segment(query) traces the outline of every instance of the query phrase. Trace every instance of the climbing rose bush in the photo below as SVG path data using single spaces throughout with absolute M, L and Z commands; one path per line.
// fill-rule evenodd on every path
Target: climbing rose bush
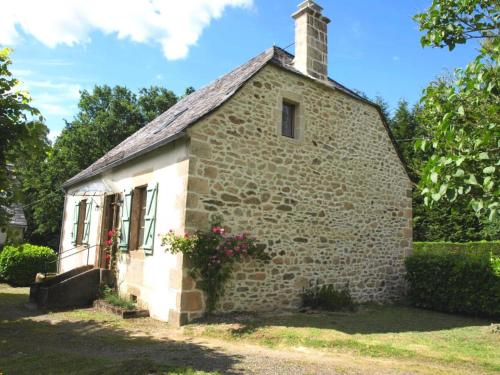
M 263 261 L 268 261 L 270 257 L 264 252 L 265 246 L 257 244 L 257 240 L 246 233 L 233 235 L 228 233 L 226 229 L 217 223 L 212 223 L 209 230 L 199 231 L 192 234 L 177 235 L 172 230 L 162 237 L 162 246 L 165 246 L 167 251 L 184 254 L 188 262 L 190 276 L 197 280 L 197 286 L 204 291 L 207 298 L 206 311 L 211 314 L 215 309 L 217 302 L 224 293 L 224 286 L 231 276 L 235 263 L 251 258 Z

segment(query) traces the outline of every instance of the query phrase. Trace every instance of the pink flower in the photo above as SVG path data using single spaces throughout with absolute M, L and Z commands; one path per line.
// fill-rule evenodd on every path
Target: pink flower
M 225 231 L 224 228 L 217 226 L 215 227 L 213 227 L 212 230 L 213 233 L 223 235 Z
M 113 240 L 107 240 L 106 243 L 107 246 L 112 246 L 113 244 Z
M 112 230 L 108 231 L 108 236 L 109 238 L 113 237 L 115 233 L 113 232 L 115 231 Z

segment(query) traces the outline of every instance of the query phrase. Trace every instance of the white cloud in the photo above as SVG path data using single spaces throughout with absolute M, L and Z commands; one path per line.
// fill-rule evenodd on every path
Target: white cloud
M 21 76 L 20 88 L 29 92 L 33 100 L 32 105 L 40 110 L 41 114 L 45 117 L 62 117 L 70 119 L 77 109 L 76 103 L 80 97 L 79 91 L 83 89 L 80 85 L 72 82 L 65 82 L 64 78 L 58 77 L 56 82 L 46 79 L 40 79 L 38 73 L 34 72 L 30 72 L 29 76 Z
M 61 133 L 61 131 L 59 130 L 50 130 L 48 137 L 51 142 L 54 143 L 57 138 Z
M 22 39 L 19 27 L 25 33 L 31 35 L 47 46 L 54 47 L 60 44 L 71 45 L 90 42 L 91 31 L 100 31 L 106 34 L 115 34 L 120 39 L 127 38 L 138 43 L 159 43 L 166 58 L 174 60 L 186 57 L 190 46 L 196 44 L 204 28 L 210 24 L 211 20 L 219 18 L 227 7 L 250 7 L 254 0 L 103 0 L 4 0 L 0 14 L 0 44 L 11 45 L 19 43 Z

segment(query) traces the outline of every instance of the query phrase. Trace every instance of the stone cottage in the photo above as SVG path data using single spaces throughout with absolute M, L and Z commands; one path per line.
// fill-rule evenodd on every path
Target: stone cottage
M 207 227 L 212 214 L 222 215 L 225 225 L 234 232 L 248 231 L 266 245 L 271 261 L 265 265 L 249 262 L 241 265 L 234 274 L 219 305 L 219 311 L 264 310 L 296 308 L 300 303 L 300 292 L 312 282 L 332 283 L 340 287 L 347 285 L 356 301 L 384 301 L 400 295 L 403 287 L 404 259 L 412 249 L 411 182 L 388 126 L 378 106 L 328 77 L 327 26 L 329 22 L 318 5 L 305 0 L 293 16 L 296 25 L 295 56 L 277 47 L 270 48 L 241 66 L 185 98 L 64 184 L 66 195 L 60 250 L 65 255 L 59 266 L 62 272 L 87 263 L 104 268 L 103 249 L 109 228 L 120 228 L 118 283 L 120 293 L 135 299 L 156 318 L 179 324 L 201 315 L 204 309 L 203 295 L 184 268 L 182 254 L 173 255 L 161 246 L 159 236 L 172 229 L 179 233 Z

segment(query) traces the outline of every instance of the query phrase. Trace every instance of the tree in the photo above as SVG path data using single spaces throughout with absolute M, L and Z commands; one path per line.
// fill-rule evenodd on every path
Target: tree
M 464 201 L 469 204 L 478 216 L 487 214 L 489 220 L 494 220 L 499 206 L 500 148 L 500 75 L 498 64 L 500 57 L 500 39 L 498 35 L 498 29 L 492 30 L 494 25 L 498 25 L 498 5 L 492 1 L 474 0 L 434 0 L 432 6 L 427 12 L 416 16 L 422 30 L 427 32 L 422 38 L 422 45 L 440 47 L 448 46 L 451 51 L 457 43 L 464 43 L 472 37 L 481 37 L 483 41 L 479 55 L 464 69 L 457 69 L 452 79 L 441 78 L 433 82 L 424 90 L 421 102 L 422 109 L 419 113 L 419 122 L 424 129 L 425 137 L 415 143 L 415 148 L 431 154 L 422 167 L 419 186 L 426 205 L 430 205 L 443 199 L 453 203 Z
M 398 144 L 400 150 L 406 162 L 412 171 L 419 169 L 414 156 L 415 152 L 413 146 L 413 142 L 416 136 L 417 126 L 415 115 L 415 109 L 410 109 L 407 100 L 401 99 L 391 120 L 391 130 Z
M 380 108 L 382 112 L 382 113 L 389 124 L 390 125 L 391 120 L 390 107 L 386 100 L 380 95 L 377 95 L 375 98 L 374 103 L 378 105 Z
M 450 51 L 454 49 L 457 44 L 464 44 L 467 40 L 474 39 L 496 39 L 499 35 L 500 25 L 499 6 L 497 0 L 433 0 L 431 7 L 425 12 L 416 15 L 414 19 L 418 22 L 420 30 L 425 32 L 421 39 L 422 46 L 448 47 Z
M 65 127 L 47 155 L 46 162 L 42 165 L 38 180 L 33 182 L 37 186 L 37 190 L 34 194 L 36 202 L 33 206 L 33 216 L 35 225 L 34 234 L 52 244 L 58 244 L 58 236 L 63 208 L 64 196 L 60 188 L 65 181 L 92 163 L 176 103 L 178 99 L 172 92 L 164 88 L 154 87 L 140 89 L 138 96 L 125 87 L 121 86 L 110 87 L 105 85 L 95 87 L 92 91 L 82 90 L 78 107 L 79 111 L 71 122 L 67 122 Z
M 29 115 L 35 116 L 40 115 L 38 111 L 30 105 L 31 99 L 27 92 L 18 90 L 19 81 L 13 77 L 9 69 L 12 62 L 9 56 L 11 52 L 9 48 L 0 49 L 0 225 L 4 224 L 9 217 L 4 208 L 10 204 L 14 194 L 13 176 L 12 169 L 8 164 L 8 155 L 21 141 L 29 136 L 25 125 Z

